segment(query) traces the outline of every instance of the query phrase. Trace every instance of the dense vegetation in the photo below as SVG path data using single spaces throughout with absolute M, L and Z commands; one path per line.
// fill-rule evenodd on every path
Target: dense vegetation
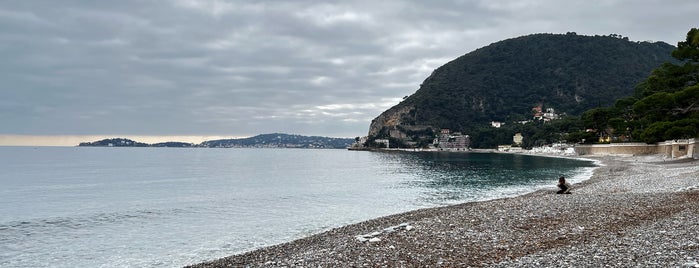
M 113 138 L 111 139 L 105 139 L 93 142 L 83 142 L 78 145 L 85 147 L 87 146 L 98 147 L 104 146 L 105 147 L 149 147 L 150 145 L 145 143 L 137 142 L 129 139 L 119 138 Z
M 258 135 L 253 137 L 237 139 L 228 139 L 208 141 L 202 143 L 201 146 L 206 147 L 262 147 L 285 148 L 328 148 L 343 149 L 349 147 L 354 141 L 354 139 L 346 138 L 336 138 L 313 136 L 292 135 L 279 133 L 275 133 L 271 134 L 266 134 Z
M 150 147 L 177 147 L 182 148 L 191 147 L 195 147 L 196 145 L 191 143 L 181 142 L 162 142 L 160 143 L 150 144 Z
M 650 75 L 652 70 L 665 62 L 665 66 L 676 66 L 677 61 L 670 56 L 674 46 L 660 42 L 632 42 L 618 35 L 602 36 L 581 36 L 574 33 L 562 34 L 537 34 L 501 41 L 462 56 L 436 69 L 423 83 L 418 91 L 384 113 L 390 114 L 409 106 L 410 111 L 401 116 L 400 126 L 372 126 L 369 137 L 387 138 L 388 129 L 395 129 L 408 126 L 428 126 L 434 129 L 445 128 L 471 135 L 473 148 L 493 148 L 499 144 L 510 144 L 514 133 L 521 132 L 525 137 L 524 146 L 528 147 L 562 141 L 596 141 L 600 134 L 593 132 L 585 132 L 586 128 L 605 131 L 611 124 L 617 129 L 627 130 L 621 123 L 629 120 L 630 107 L 620 107 L 622 114 L 609 114 L 607 106 L 634 104 L 635 87 Z M 564 115 L 564 119 L 549 122 L 535 121 L 526 124 L 514 123 L 532 119 L 532 108 L 538 105 L 544 108 L 555 108 L 556 112 Z M 654 76 L 670 75 L 679 72 L 685 72 L 692 68 L 680 66 L 653 72 Z M 490 121 L 498 121 L 507 123 L 501 128 L 491 128 Z M 647 87 L 656 90 L 664 85 L 646 81 Z M 655 79 L 679 85 L 687 80 L 671 80 Z M 674 131 L 687 132 L 678 122 Z M 667 128 L 664 124 L 652 128 Z M 631 132 L 628 137 L 635 138 Z
M 624 140 L 636 140 L 651 143 L 667 140 L 692 138 L 699 137 L 699 29 L 693 28 L 687 34 L 686 40 L 678 43 L 677 49 L 672 52 L 672 56 L 678 60 L 679 64 L 665 63 L 653 71 L 651 75 L 637 87 L 636 93 L 630 97 L 620 99 L 611 107 L 593 109 L 584 113 L 582 119 L 585 126 L 597 130 L 597 134 L 601 136 L 608 136 Z

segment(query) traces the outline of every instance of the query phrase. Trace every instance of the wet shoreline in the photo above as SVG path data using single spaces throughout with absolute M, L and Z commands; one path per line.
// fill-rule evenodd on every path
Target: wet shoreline
M 601 164 L 590 179 L 573 185 L 573 195 L 556 195 L 554 187 L 515 197 L 417 210 L 370 220 L 338 228 L 297 240 L 191 266 L 196 267 L 337 267 L 358 266 L 383 267 L 446 266 L 596 266 L 600 265 L 643 266 L 694 266 L 699 260 L 699 162 L 690 160 L 669 162 L 656 156 L 591 156 L 584 159 L 598 160 Z M 388 232 L 383 230 L 400 225 L 412 227 L 401 228 Z M 372 240 L 357 237 L 375 233 Z

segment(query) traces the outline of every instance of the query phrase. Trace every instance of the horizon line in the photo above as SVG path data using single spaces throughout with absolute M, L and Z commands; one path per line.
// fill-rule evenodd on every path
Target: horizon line
M 33 135 L 11 134 L 0 134 L 0 146 L 77 146 L 82 142 L 92 142 L 105 139 L 118 138 L 123 138 L 150 144 L 164 142 L 185 142 L 197 144 L 210 140 L 243 138 L 252 136 L 216 135 L 129 135 L 107 134 L 70 135 Z
M 184 142 L 198 144 L 207 141 L 223 139 L 237 139 L 253 137 L 257 135 L 270 134 L 288 134 L 280 132 L 268 133 L 250 135 L 161 135 L 113 134 L 87 134 L 83 135 L 75 134 L 53 135 L 9 134 L 0 134 L 0 146 L 77 146 L 83 142 L 93 142 L 106 139 L 119 138 L 129 139 L 137 142 L 141 142 L 151 144 L 166 142 Z M 323 136 L 321 135 L 313 135 L 289 134 L 290 135 L 313 136 Z

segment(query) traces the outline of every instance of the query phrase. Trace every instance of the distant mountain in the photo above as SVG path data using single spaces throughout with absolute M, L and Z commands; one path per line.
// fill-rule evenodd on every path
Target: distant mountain
M 83 147 L 87 146 L 98 147 L 149 147 L 150 145 L 145 143 L 137 142 L 129 139 L 119 138 L 112 138 L 110 139 L 104 139 L 99 141 L 91 142 L 84 142 L 77 145 Z
M 253 137 L 236 139 L 226 139 L 206 141 L 199 144 L 186 143 L 182 142 L 168 142 L 152 144 L 148 144 L 134 141 L 129 139 L 119 138 L 106 139 L 93 142 L 84 142 L 79 144 L 79 146 L 108 147 L 196 147 L 219 148 L 293 148 L 344 149 L 350 146 L 354 141 L 354 139 L 346 138 L 335 138 L 315 136 L 308 136 L 274 133 L 272 134 L 266 134 L 258 135 Z
M 663 63 L 677 61 L 670 56 L 673 46 L 662 42 L 632 42 L 618 35 L 602 36 L 585 36 L 570 33 L 566 34 L 535 34 L 497 42 L 459 57 L 434 70 L 424 81 L 416 92 L 397 105 L 384 112 L 372 121 L 368 133 L 370 138 L 387 138 L 396 140 L 395 144 L 419 144 L 431 141 L 441 127 L 471 135 L 477 148 L 481 141 L 477 134 L 483 128 L 489 127 L 491 121 L 500 121 L 508 124 L 533 118 L 532 108 L 554 108 L 558 114 L 579 115 L 588 109 L 612 105 L 616 99 L 633 95 L 636 85 L 648 77 L 652 70 Z
M 194 147 L 198 146 L 192 143 L 178 142 L 163 142 L 161 143 L 157 143 L 149 145 L 152 147 L 177 147 L 182 148 L 190 147 Z
M 336 138 L 313 136 L 294 135 L 277 133 L 257 135 L 253 137 L 236 139 L 226 139 L 207 141 L 201 143 L 201 147 L 232 148 L 324 148 L 343 149 L 349 147 L 354 141 L 354 139 L 346 138 Z

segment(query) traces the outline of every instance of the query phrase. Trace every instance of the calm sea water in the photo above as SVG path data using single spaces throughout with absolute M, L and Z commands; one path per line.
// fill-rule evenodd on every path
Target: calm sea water
M 263 149 L 103 148 L 69 147 L 0 147 L 0 267 L 178 267 L 292 240 L 332 228 L 381 216 L 422 208 L 517 195 L 545 187 L 554 188 L 557 176 L 566 175 L 574 182 L 589 178 L 593 166 L 591 162 L 506 154 L 363 152 L 340 150 Z

